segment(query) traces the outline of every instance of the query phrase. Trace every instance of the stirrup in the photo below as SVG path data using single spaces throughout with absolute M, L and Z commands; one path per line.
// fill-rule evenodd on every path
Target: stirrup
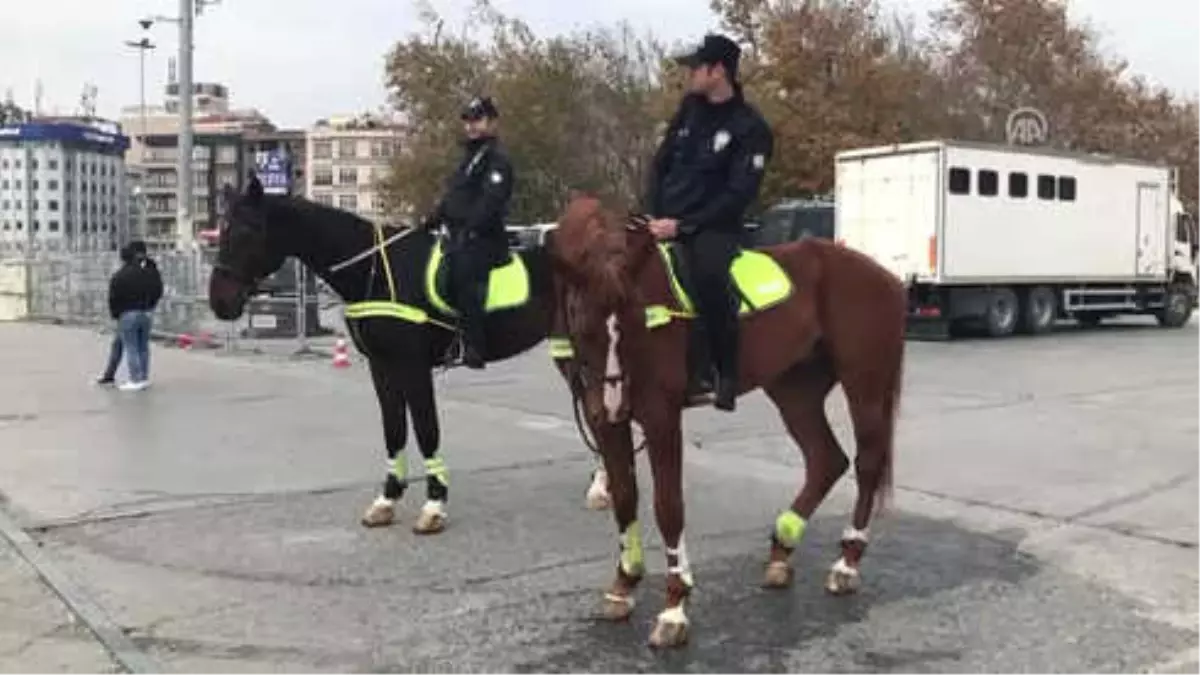
M 689 406 L 705 405 L 715 401 L 715 383 L 710 368 L 709 373 L 704 375 L 696 372 L 689 373 L 685 391 L 685 404 Z

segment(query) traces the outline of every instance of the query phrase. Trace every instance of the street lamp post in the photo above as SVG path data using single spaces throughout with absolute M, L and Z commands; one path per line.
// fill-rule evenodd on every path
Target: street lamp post
M 179 24 L 179 77 L 178 86 L 179 108 L 179 123 L 177 173 L 177 210 L 176 233 L 177 248 L 184 249 L 195 244 L 195 235 L 193 221 L 193 198 L 194 190 L 192 170 L 193 130 L 193 51 L 194 17 L 200 14 L 206 6 L 218 4 L 221 0 L 179 0 L 179 15 L 175 17 L 154 16 L 153 20 L 173 22 Z
M 156 47 L 147 37 L 142 37 L 140 41 L 125 41 L 125 45 L 139 50 L 140 72 L 140 136 L 139 140 L 140 150 L 139 163 L 144 166 L 147 140 L 147 114 L 145 88 L 145 68 L 146 52 Z M 139 204 L 138 230 L 135 234 L 136 238 L 145 240 L 148 236 L 145 208 Z M 151 23 L 148 19 L 140 22 L 144 29 L 148 29 Z

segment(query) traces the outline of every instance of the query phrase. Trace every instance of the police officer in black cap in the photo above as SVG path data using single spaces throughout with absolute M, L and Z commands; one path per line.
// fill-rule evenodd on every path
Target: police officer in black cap
M 757 197 L 763 173 L 773 153 L 773 133 L 757 109 L 745 101 L 737 75 L 741 49 L 727 37 L 710 33 L 696 50 L 675 60 L 689 69 L 689 91 L 669 125 L 654 158 L 642 210 L 651 217 L 649 227 L 658 239 L 677 238 L 682 244 L 692 275 L 700 317 L 692 328 L 706 332 L 708 341 L 696 339 L 689 353 L 689 396 L 697 396 L 713 389 L 710 365 L 716 363 L 715 408 L 734 411 L 738 385 L 738 300 L 728 271 L 741 243 L 744 214 Z
M 491 269 L 505 260 L 508 249 L 504 225 L 513 189 L 513 169 L 496 136 L 499 113 L 490 97 L 475 97 L 467 104 L 461 115 L 465 128 L 465 153 L 459 165 L 447 181 L 445 193 L 434 212 L 422 225 L 429 229 L 445 223 L 450 234 L 446 252 L 454 289 L 455 305 L 462 315 L 464 334 L 463 362 L 472 369 L 484 369 L 486 360 L 484 317 L 487 282 Z

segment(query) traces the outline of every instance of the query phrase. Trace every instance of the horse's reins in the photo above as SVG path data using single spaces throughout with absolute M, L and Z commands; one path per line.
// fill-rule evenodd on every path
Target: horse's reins
M 344 269 L 373 255 L 377 252 L 385 252 L 386 248 L 396 241 L 418 230 L 415 228 L 405 226 L 401 231 L 385 239 L 378 237 L 375 245 L 349 258 L 330 267 L 328 271 L 332 273 Z M 377 225 L 376 232 L 380 231 Z

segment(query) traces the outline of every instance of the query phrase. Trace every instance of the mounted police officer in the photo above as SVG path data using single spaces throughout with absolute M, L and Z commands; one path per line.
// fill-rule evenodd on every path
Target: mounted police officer
M 730 266 L 740 247 L 745 212 L 757 197 L 764 170 L 773 152 L 773 133 L 757 109 L 745 101 L 737 75 L 741 49 L 725 36 L 708 34 L 696 50 L 675 60 L 690 70 L 689 90 L 669 125 L 654 158 L 642 210 L 651 217 L 649 227 L 658 239 L 678 238 L 693 278 L 699 315 L 692 328 L 706 332 L 708 340 L 693 339 L 689 355 L 689 397 L 715 389 L 715 408 L 734 411 L 738 387 L 738 301 L 730 276 Z M 710 363 L 715 363 L 717 376 L 715 388 L 712 383 Z
M 490 97 L 476 97 L 469 102 L 461 113 L 466 135 L 463 159 L 446 183 L 446 190 L 434 213 L 422 225 L 431 229 L 444 222 L 449 233 L 446 255 L 454 291 L 455 305 L 462 317 L 464 338 L 463 362 L 472 369 L 485 368 L 486 356 L 484 317 L 488 278 L 492 268 L 504 262 L 509 251 L 504 225 L 513 189 L 513 168 L 496 135 L 499 112 Z

